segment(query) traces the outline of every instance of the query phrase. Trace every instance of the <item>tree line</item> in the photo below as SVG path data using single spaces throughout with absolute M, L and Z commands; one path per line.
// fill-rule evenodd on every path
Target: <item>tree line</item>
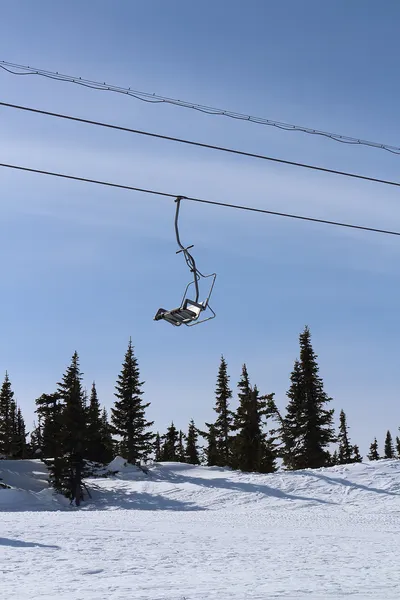
M 334 424 L 334 409 L 329 407 L 332 400 L 325 392 L 309 330 L 307 326 L 299 337 L 300 353 L 294 364 L 287 393 L 288 401 L 284 415 L 278 408 L 273 393 L 263 394 L 252 383 L 245 363 L 237 387 L 237 409 L 232 408 L 233 393 L 226 359 L 221 356 L 215 390 L 214 421 L 199 429 L 191 419 L 186 433 L 176 428 L 173 420 L 164 435 L 153 431 L 154 423 L 147 420 L 146 411 L 151 404 L 144 401 L 138 362 L 130 339 L 115 387 L 115 401 L 109 417 L 105 408 L 101 407 L 94 381 L 89 396 L 83 386 L 78 354 L 74 353 L 70 364 L 53 393 L 43 394 L 35 400 L 37 423 L 28 437 L 21 411 L 16 403 L 7 372 L 0 390 L 0 457 L 17 459 L 33 457 L 40 458 L 48 465 L 51 485 L 79 505 L 83 495 L 83 480 L 101 466 L 109 464 L 116 455 L 122 456 L 129 464 L 140 465 L 150 459 L 160 462 L 169 461 L 225 467 L 248 472 L 271 473 L 276 471 L 279 459 L 288 470 L 315 468 L 362 461 L 358 445 L 351 444 L 346 416 L 342 408 L 339 417 L 339 427 L 337 433 Z M 395 443 L 389 430 L 386 435 L 382 458 L 400 458 L 400 439 L 396 436 Z M 368 458 L 377 461 L 381 456 L 376 437 L 370 447 Z

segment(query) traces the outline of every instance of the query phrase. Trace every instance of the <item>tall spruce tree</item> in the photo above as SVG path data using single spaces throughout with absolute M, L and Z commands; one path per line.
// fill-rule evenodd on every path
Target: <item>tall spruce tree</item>
M 162 453 L 161 438 L 159 433 L 158 430 L 155 437 L 154 448 L 154 458 L 155 462 L 160 462 L 161 460 Z
M 177 430 L 173 422 L 168 428 L 166 433 L 163 437 L 163 443 L 161 451 L 161 461 L 166 462 L 174 462 L 178 461 L 177 449 L 179 440 L 179 435 Z
M 231 441 L 230 437 L 234 416 L 229 406 L 230 399 L 232 398 L 232 391 L 229 386 L 229 376 L 227 370 L 227 363 L 222 355 L 220 362 L 215 393 L 216 399 L 214 409 L 218 416 L 214 424 L 218 456 L 217 462 L 219 466 L 229 466 L 231 463 Z
M 338 464 L 347 464 L 352 462 L 353 448 L 350 443 L 346 416 L 342 408 L 340 412 L 340 421 L 338 439 L 339 444 L 338 459 Z
M 11 456 L 13 435 L 13 407 L 15 407 L 14 397 L 14 393 L 12 389 L 10 380 L 7 372 L 6 371 L 4 380 L 0 390 L 0 456 L 9 457 Z
M 397 435 L 396 437 L 396 446 L 397 458 L 400 458 L 400 439 Z
M 80 370 L 78 354 L 75 350 L 70 364 L 58 385 L 58 393 L 64 405 L 62 413 L 61 444 L 62 451 L 50 468 L 53 478 L 54 486 L 62 492 L 79 506 L 82 498 L 82 479 L 84 472 L 87 438 L 87 413 L 85 403 L 85 394 L 82 388 L 82 374 Z
M 375 440 L 371 443 L 370 448 L 368 456 L 367 454 L 368 459 L 372 461 L 379 460 L 380 458 L 378 450 L 378 443 L 376 438 L 373 439 Z
M 184 441 L 184 437 L 185 437 L 182 431 L 180 429 L 179 433 L 177 449 L 177 458 L 178 462 L 185 463 L 186 461 L 185 450 Z
M 100 447 L 99 462 L 105 465 L 111 462 L 114 457 L 114 446 L 112 436 L 111 427 L 108 420 L 107 410 L 104 407 L 101 414 L 100 425 Z
M 361 463 L 362 461 L 362 457 L 360 454 L 359 448 L 356 444 L 355 446 L 354 444 L 353 449 L 351 462 L 354 463 Z
M 63 451 L 61 438 L 63 426 L 63 411 L 64 407 L 61 396 L 58 392 L 50 394 L 43 394 L 35 400 L 36 407 L 36 411 L 39 421 L 39 429 L 37 437 L 37 441 L 41 458 L 51 458 L 55 459 L 61 455 Z
M 384 458 L 389 459 L 391 459 L 395 457 L 395 452 L 393 444 L 392 436 L 389 430 L 388 430 L 386 434 L 385 442 L 384 447 Z
M 27 435 L 25 427 L 25 423 L 22 414 L 21 409 L 14 403 L 16 408 L 12 407 L 13 421 L 13 434 L 12 439 L 11 454 L 12 458 L 17 459 L 22 459 L 26 458 L 27 452 L 27 444 L 26 439 Z
M 323 389 L 323 382 L 319 375 L 319 369 L 316 356 L 311 343 L 311 335 L 307 326 L 300 335 L 300 361 L 295 361 L 294 369 L 291 375 L 291 386 L 287 394 L 289 398 L 286 417 L 283 422 L 284 458 L 286 466 L 291 469 L 319 468 L 328 465 L 331 459 L 328 449 L 330 443 L 336 441 L 333 425 L 334 409 L 327 409 L 326 405 L 331 401 Z
M 100 403 L 99 402 L 95 382 L 93 382 L 91 390 L 89 404 L 87 408 L 87 426 L 86 449 L 86 455 L 88 460 L 95 462 L 102 463 L 104 459 L 103 453 L 102 426 L 102 419 Z
M 251 387 L 246 365 L 243 365 L 241 378 L 238 384 L 239 392 L 239 405 L 234 420 L 233 429 L 237 432 L 233 444 L 232 466 L 246 472 L 272 472 L 276 470 L 275 459 L 275 450 L 272 440 L 268 438 L 264 431 L 265 419 L 267 412 L 267 403 L 272 402 L 273 394 L 266 396 L 260 396 L 256 386 Z
M 146 459 L 152 450 L 155 435 L 148 430 L 154 422 L 148 422 L 145 417 L 145 412 L 151 403 L 144 403 L 142 399 L 143 392 L 142 388 L 143 384 L 140 380 L 140 376 L 138 362 L 134 354 L 132 343 L 130 339 L 120 375 L 118 377 L 115 395 L 117 399 L 115 407 L 111 409 L 112 415 L 111 419 L 115 435 L 121 436 L 120 450 L 127 462 L 133 464 L 139 464 L 142 459 Z
M 197 443 L 198 439 L 198 433 L 194 423 L 193 418 L 189 424 L 187 437 L 186 438 L 186 445 L 185 452 L 186 462 L 190 464 L 196 465 L 200 464 L 199 451 Z
M 207 466 L 218 466 L 219 460 L 219 454 L 215 426 L 213 423 L 208 426 L 208 432 L 203 435 L 207 441 L 207 445 L 205 451 L 206 462 Z

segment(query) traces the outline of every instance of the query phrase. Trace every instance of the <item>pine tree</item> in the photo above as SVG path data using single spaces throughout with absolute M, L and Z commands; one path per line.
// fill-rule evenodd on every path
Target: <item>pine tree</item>
M 389 459 L 391 459 L 395 457 L 395 453 L 393 443 L 392 436 L 389 430 L 388 430 L 386 435 L 384 449 L 384 458 Z
M 276 417 L 279 423 L 279 427 L 275 431 L 281 441 L 280 455 L 286 468 L 290 470 L 301 468 L 302 460 L 302 448 L 300 443 L 302 439 L 302 431 L 301 426 L 303 418 L 303 410 L 304 398 L 302 382 L 302 375 L 300 362 L 296 359 L 293 370 L 290 376 L 291 384 L 287 394 L 289 401 L 286 410 L 286 414 L 283 418 L 273 399 L 270 400 L 268 406 L 270 415 Z
M 207 441 L 207 446 L 205 452 L 207 466 L 217 466 L 219 461 L 219 454 L 217 442 L 215 426 L 213 423 L 209 425 L 208 433 L 203 435 Z
M 355 446 L 354 444 L 353 449 L 351 461 L 353 463 L 361 463 L 362 461 L 362 456 L 360 455 L 359 448 L 356 444 Z
M 161 438 L 159 432 L 157 431 L 154 444 L 154 451 L 155 459 L 154 457 L 155 462 L 160 462 L 161 460 L 162 451 L 161 442 Z
M 39 417 L 38 424 L 34 423 L 30 438 L 30 458 L 39 458 L 42 454 L 42 432 L 41 423 Z
M 196 465 L 200 464 L 199 452 L 197 444 L 198 438 L 198 433 L 194 423 L 193 418 L 189 424 L 187 437 L 186 438 L 186 445 L 185 452 L 186 462 L 190 464 Z
M 95 382 L 93 382 L 92 385 L 89 403 L 87 410 L 87 426 L 86 449 L 86 456 L 88 460 L 95 462 L 102 463 L 104 459 L 104 452 L 102 436 L 103 433 L 102 428 L 102 417 L 100 404 L 98 398 Z
M 376 438 L 373 439 L 375 440 L 371 443 L 370 448 L 369 454 L 367 455 L 368 459 L 372 461 L 377 460 L 381 459 L 380 458 L 378 450 L 378 443 Z
M 229 376 L 227 372 L 227 363 L 222 355 L 220 363 L 217 380 L 217 385 L 215 393 L 216 400 L 214 409 L 218 416 L 214 424 L 216 439 L 218 455 L 217 461 L 219 466 L 229 466 L 231 463 L 231 445 L 230 434 L 232 429 L 233 419 L 233 413 L 229 407 L 229 402 L 232 397 L 232 392 L 229 386 Z
M 338 464 L 347 464 L 352 462 L 353 447 L 351 446 L 348 434 L 348 429 L 346 416 L 342 408 L 340 412 L 340 422 L 338 439 L 339 445 L 338 460 Z
M 240 470 L 250 472 L 272 472 L 276 470 L 275 459 L 275 452 L 273 441 L 267 437 L 264 431 L 264 422 L 267 412 L 267 403 L 272 402 L 273 394 L 266 396 L 260 396 L 256 386 L 251 387 L 246 365 L 243 365 L 241 378 L 238 384 L 239 392 L 239 406 L 234 419 L 233 428 L 237 433 L 234 439 L 232 465 Z
M 184 435 L 182 431 L 180 429 L 179 434 L 177 449 L 177 458 L 178 462 L 185 463 L 186 461 L 185 453 L 184 440 Z
M 286 417 L 283 421 L 284 460 L 287 467 L 291 469 L 320 468 L 330 463 L 330 456 L 327 448 L 330 443 L 336 441 L 333 426 L 333 409 L 328 410 L 325 406 L 332 399 L 324 392 L 322 380 L 319 375 L 319 368 L 317 362 L 317 356 L 312 348 L 310 331 L 307 326 L 300 335 L 300 361 L 295 361 L 294 369 L 291 375 L 291 386 L 287 394 L 289 401 Z
M 50 394 L 43 394 L 35 400 L 36 407 L 36 411 L 39 421 L 39 428 L 37 440 L 40 450 L 40 454 L 42 458 L 56 458 L 62 454 L 62 439 L 61 439 L 63 423 L 63 407 L 61 395 L 57 392 Z
M 50 464 L 51 481 L 56 489 L 63 493 L 79 506 L 82 498 L 82 477 L 84 472 L 87 428 L 85 404 L 85 397 L 81 382 L 82 376 L 79 365 L 79 358 L 77 352 L 74 352 L 71 362 L 58 386 L 58 394 L 63 403 L 61 432 L 60 437 L 60 447 L 57 455 Z
M 332 455 L 331 460 L 331 466 L 335 466 L 335 465 L 339 464 L 339 458 L 337 450 L 335 450 Z
M 114 403 L 116 408 L 112 408 L 112 422 L 114 433 L 121 437 L 120 448 L 128 463 L 138 464 L 142 459 L 146 459 L 152 450 L 155 435 L 147 429 L 154 424 L 145 420 L 145 411 L 151 403 L 143 403 L 142 398 L 143 392 L 141 388 L 143 384 L 140 380 L 138 362 L 134 354 L 132 343 L 130 339 L 120 375 L 117 382 L 115 395 L 118 400 Z
M 12 401 L 12 408 L 11 412 L 12 416 L 12 431 L 11 454 L 12 458 L 17 459 L 22 459 L 26 458 L 27 449 L 27 445 L 26 440 L 27 434 L 25 428 L 25 423 L 22 414 L 21 409 Z
M 397 457 L 400 458 L 400 439 L 397 435 L 396 437 L 396 445 Z
M 163 444 L 161 452 L 161 462 L 176 462 L 178 459 L 177 452 L 177 448 L 179 440 L 178 432 L 173 422 L 168 428 L 166 433 L 163 437 Z
M 111 427 L 109 423 L 108 418 L 107 412 L 104 407 L 101 414 L 100 425 L 100 429 L 99 462 L 105 465 L 110 463 L 114 457 L 114 446 L 112 436 Z
M 13 407 L 15 407 L 14 394 L 11 387 L 11 383 L 7 371 L 4 380 L 0 390 L 0 456 L 10 457 L 12 450 L 13 428 L 15 417 L 13 420 Z

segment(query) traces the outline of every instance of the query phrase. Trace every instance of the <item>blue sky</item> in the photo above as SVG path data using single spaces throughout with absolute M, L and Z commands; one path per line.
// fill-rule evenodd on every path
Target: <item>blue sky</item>
M 0 222 L 2 324 L 0 370 L 8 370 L 29 427 L 33 420 L 33 399 L 42 393 L 53 391 L 76 348 L 88 388 L 95 378 L 101 400 L 109 409 L 128 338 L 132 336 L 151 408 L 149 415 L 163 431 L 172 418 L 183 429 L 191 417 L 201 426 L 212 417 L 215 381 L 220 355 L 225 354 L 234 388 L 246 361 L 252 382 L 264 393 L 275 392 L 278 405 L 285 406 L 290 371 L 298 354 L 298 335 L 308 323 L 326 387 L 336 409 L 347 411 L 353 441 L 359 443 L 364 453 L 375 434 L 382 441 L 388 426 L 395 435 L 400 424 L 398 405 L 399 274 L 400 240 L 394 238 L 189 203 L 182 205 L 181 236 L 185 242 L 195 244 L 194 251 L 200 270 L 219 273 L 212 304 L 218 318 L 202 326 L 183 329 L 152 321 L 157 308 L 177 306 L 189 277 L 181 256 L 177 256 L 173 229 L 174 201 L 2 169 L 2 218 Z M 270 1 L 189 3 L 181 1 L 55 3 L 18 0 L 3 7 L 0 28 L 0 59 L 269 118 L 398 145 L 398 29 L 400 6 L 395 0 L 385 2 L 385 9 L 370 0 L 337 1 L 330 5 L 316 1 Z M 1 108 L 0 161 L 184 194 L 384 228 L 400 229 L 399 189 L 179 145 L 23 113 Z M 376 149 L 348 146 L 325 139 L 202 114 L 168 105 L 149 105 L 134 99 L 34 77 L 16 77 L 0 72 L 0 100 L 188 138 L 380 177 L 398 179 L 400 157 Z

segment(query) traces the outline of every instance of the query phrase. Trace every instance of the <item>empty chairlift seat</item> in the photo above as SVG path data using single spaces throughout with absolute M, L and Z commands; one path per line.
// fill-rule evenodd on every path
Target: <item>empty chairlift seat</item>
M 201 323 L 216 317 L 215 313 L 209 305 L 209 301 L 215 282 L 216 274 L 204 275 L 197 269 L 193 256 L 188 252 L 193 246 L 184 247 L 181 243 L 179 235 L 178 223 L 180 204 L 182 197 L 177 197 L 176 202 L 175 229 L 177 242 L 180 248 L 177 253 L 183 253 L 187 265 L 193 275 L 193 280 L 187 285 L 180 307 L 170 310 L 160 308 L 155 315 L 154 320 L 164 320 L 175 326 L 179 326 L 183 324 L 189 326 Z M 199 280 L 211 278 L 212 282 L 206 298 L 203 302 L 199 302 L 200 289 L 199 288 Z M 195 300 L 191 300 L 187 297 L 187 293 L 191 285 L 194 285 L 195 291 Z M 208 315 L 204 319 L 199 320 L 200 315 L 207 310 Z

